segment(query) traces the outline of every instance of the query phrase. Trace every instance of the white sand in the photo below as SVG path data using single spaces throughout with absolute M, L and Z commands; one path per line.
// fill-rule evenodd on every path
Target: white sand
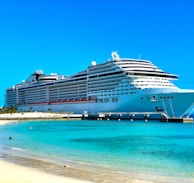
M 85 183 L 88 181 L 84 181 L 66 177 L 57 176 L 46 173 L 32 168 L 24 167 L 17 165 L 1 160 L 0 161 L 0 182 L 3 183 Z
M 14 122 L 18 122 L 22 120 L 23 122 L 23 120 L 27 121 L 28 119 L 32 119 L 36 120 L 41 119 L 64 119 L 62 118 L 66 115 L 65 114 L 55 113 L 36 112 L 26 112 L 22 113 L 12 113 L 12 114 L 10 113 L 0 114 L 0 125 L 4 125 L 5 124 Z
M 24 167 L 20 165 L 18 165 L 2 160 L 0 160 L 0 183 L 90 183 L 92 182 L 81 180 L 79 180 L 74 178 L 58 176 L 46 173 L 40 170 L 34 169 L 35 168 Z M 145 181 L 136 179 L 132 179 L 131 178 L 130 183 L 153 183 L 155 182 Z M 115 183 L 114 179 L 113 182 Z
M 76 179 L 66 177 L 58 176 L 46 173 L 39 170 L 27 167 L 25 167 L 1 160 L 0 161 L 0 183 L 85 183 L 89 181 L 84 181 Z M 13 114 L 1 114 L 0 117 L 0 125 L 3 125 L 9 123 L 17 122 L 20 120 L 14 120 L 14 118 L 43 118 L 41 117 L 48 118 L 52 118 L 57 117 L 55 118 L 60 118 L 61 116 L 60 114 L 38 113 L 17 113 Z M 2 119 L 4 118 L 8 118 L 6 120 Z
M 43 182 L 50 183 L 85 183 L 89 181 L 85 181 L 77 179 L 53 175 L 42 171 L 37 169 L 26 167 L 1 160 L 0 161 L 0 183 L 45 183 Z M 65 114 L 47 113 L 35 112 L 33 113 L 24 113 L 4 114 L 0 114 L 0 125 L 3 125 L 8 123 L 19 122 L 21 118 L 22 119 L 28 119 L 54 118 L 58 119 L 61 118 Z M 134 183 L 167 183 L 165 182 L 174 183 L 179 182 L 190 183 L 194 183 L 194 178 L 184 178 L 168 177 L 153 175 L 147 175 L 139 174 L 139 176 L 131 176 L 131 178 L 129 178 L 127 182 Z M 112 179 L 112 182 L 117 182 L 116 180 Z M 151 181 L 146 181 L 148 180 L 153 180 Z
M 58 113 L 54 113 L 38 112 L 25 112 L 21 113 L 22 112 L 18 113 L 10 113 L 0 114 L 0 120 L 7 119 L 7 120 L 16 119 L 35 119 L 48 118 L 52 118 L 50 119 L 54 118 L 58 119 L 59 118 L 64 118 L 62 117 L 66 114 Z

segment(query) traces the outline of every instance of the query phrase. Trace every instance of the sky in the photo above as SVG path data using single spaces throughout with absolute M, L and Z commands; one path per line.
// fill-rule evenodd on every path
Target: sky
M 67 75 L 72 75 L 80 71 L 84 70 L 91 65 L 91 61 L 95 60 L 98 64 L 108 60 L 111 56 L 111 51 L 118 51 L 120 57 L 138 58 L 150 60 L 156 65 L 163 70 L 180 76 L 179 80 L 174 83 L 181 88 L 194 89 L 194 20 L 194 1 L 190 0 L 27 0 L 0 0 L 0 65 L 1 71 L 0 84 L 0 106 L 4 106 L 4 100 L 5 90 L 26 79 L 36 70 L 43 70 L 45 74 L 55 73 Z

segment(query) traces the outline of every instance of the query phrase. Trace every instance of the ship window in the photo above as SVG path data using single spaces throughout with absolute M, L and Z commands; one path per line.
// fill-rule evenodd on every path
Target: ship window
M 117 97 L 113 97 L 112 100 L 112 102 L 118 102 L 118 98 Z
M 106 98 L 105 97 L 104 102 L 109 102 L 109 98 Z
M 103 99 L 101 98 L 102 99 L 98 99 L 98 101 L 99 103 L 103 103 Z

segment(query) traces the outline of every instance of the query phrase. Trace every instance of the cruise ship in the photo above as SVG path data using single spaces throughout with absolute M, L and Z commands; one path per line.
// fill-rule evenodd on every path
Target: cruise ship
M 59 75 L 55 73 L 48 75 L 44 74 L 42 70 L 38 70 L 33 73 L 25 80 L 21 83 L 7 89 L 6 88 L 5 103 L 6 107 L 15 106 L 19 112 L 23 111 L 68 112 L 76 114 L 107 112 L 121 112 L 125 113 L 130 112 L 158 112 L 160 111 L 168 117 L 177 118 L 182 117 L 194 104 L 194 90 L 181 89 L 174 85 L 173 81 L 178 79 L 178 75 L 165 72 L 159 68 L 150 61 L 141 59 L 121 58 L 116 51 L 111 53 L 112 58 L 103 63 L 97 64 L 94 60 L 86 69 L 71 76 Z

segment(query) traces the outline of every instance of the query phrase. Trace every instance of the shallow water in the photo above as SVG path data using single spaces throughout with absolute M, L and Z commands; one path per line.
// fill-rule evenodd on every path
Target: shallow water
M 164 123 L 160 123 L 156 121 L 148 122 L 139 121 L 135 122 L 123 121 L 84 121 L 59 121 L 23 122 L 0 126 L 0 151 L 9 154 L 25 157 L 32 157 L 36 159 L 46 159 L 61 165 L 64 164 L 68 166 L 82 166 L 82 168 L 92 167 L 98 169 L 103 169 L 125 172 L 145 174 L 150 174 L 162 176 L 183 177 L 194 178 L 194 124 Z M 10 135 L 13 139 L 9 139 Z

